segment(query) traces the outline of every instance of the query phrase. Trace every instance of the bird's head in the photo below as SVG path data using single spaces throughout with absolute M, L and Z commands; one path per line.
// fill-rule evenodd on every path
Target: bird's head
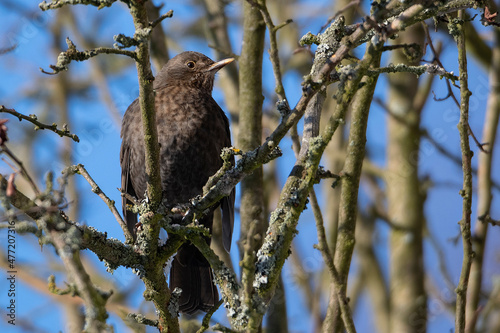
M 227 64 L 231 63 L 234 59 L 230 58 L 215 62 L 206 56 L 200 53 L 191 51 L 187 51 L 179 54 L 168 61 L 158 74 L 155 80 L 155 90 L 168 85 L 186 85 L 195 87 L 201 89 L 212 91 L 215 73 Z

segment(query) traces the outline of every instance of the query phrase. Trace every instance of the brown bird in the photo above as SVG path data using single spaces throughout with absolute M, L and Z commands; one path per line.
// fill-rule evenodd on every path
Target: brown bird
M 229 123 L 227 117 L 211 95 L 216 72 L 234 59 L 227 59 L 217 62 L 200 53 L 194 52 L 183 52 L 168 61 L 158 74 L 154 82 L 156 119 L 160 149 L 160 168 L 162 183 L 163 201 L 168 207 L 187 202 L 201 193 L 206 181 L 224 164 L 220 155 L 223 148 L 231 146 Z M 207 261 L 194 245 L 185 242 L 180 248 L 173 261 L 170 273 L 170 289 L 178 288 L 182 289 L 179 301 L 179 311 L 190 314 L 198 310 L 207 311 L 218 301 L 218 292 L 213 280 L 213 274 Z M 147 183 L 147 176 L 145 170 L 145 158 L 144 137 L 139 103 L 137 98 L 128 108 L 124 115 L 121 132 L 122 142 L 120 154 L 120 160 L 122 171 L 122 190 L 140 200 L 144 200 Z M 221 199 L 223 243 L 225 249 L 229 252 L 231 245 L 234 211 L 234 189 L 231 195 Z M 137 215 L 126 209 L 126 205 L 131 203 L 124 197 L 123 202 L 123 213 L 129 230 L 135 235 L 135 226 L 137 222 Z M 211 230 L 213 221 L 213 210 L 198 222 Z M 175 220 L 171 223 L 181 223 Z

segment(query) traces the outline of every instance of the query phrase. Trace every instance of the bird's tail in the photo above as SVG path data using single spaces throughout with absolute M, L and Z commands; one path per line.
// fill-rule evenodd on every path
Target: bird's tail
M 179 249 L 173 260 L 170 273 L 170 289 L 173 290 L 177 287 L 182 290 L 179 300 L 179 311 L 184 313 L 191 314 L 195 313 L 198 309 L 206 312 L 218 302 L 219 298 L 217 289 L 213 281 L 213 273 L 207 261 L 195 246 L 191 244 L 184 244 Z

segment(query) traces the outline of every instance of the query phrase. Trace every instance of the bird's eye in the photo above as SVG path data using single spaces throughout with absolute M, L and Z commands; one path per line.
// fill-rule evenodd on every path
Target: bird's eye
M 186 63 L 186 66 L 191 69 L 195 67 L 195 63 L 194 61 L 190 61 Z

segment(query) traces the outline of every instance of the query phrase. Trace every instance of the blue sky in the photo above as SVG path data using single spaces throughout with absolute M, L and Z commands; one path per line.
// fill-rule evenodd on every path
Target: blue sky
M 55 62 L 56 55 L 47 50 L 51 40 L 49 28 L 55 12 L 39 12 L 36 1 L 17 1 L 22 12 L 0 5 L 0 25 L 5 33 L 0 36 L 0 47 L 10 46 L 13 41 L 19 45 L 15 51 L 0 57 L 0 103 L 26 114 L 39 114 L 44 111 L 37 99 L 24 97 L 27 91 L 35 96 L 50 87 L 51 77 L 41 74 L 39 67 L 46 69 Z M 118 202 L 121 198 L 117 189 L 120 185 L 119 148 L 120 143 L 119 128 L 100 101 L 97 89 L 93 86 L 81 96 L 70 97 L 71 130 L 80 136 L 81 142 L 74 145 L 75 163 L 83 163 L 105 193 Z M 458 222 L 461 217 L 461 198 L 458 193 L 461 186 L 461 169 L 423 140 L 421 152 L 421 175 L 429 175 L 437 185 L 430 190 L 425 209 L 428 226 L 445 251 L 446 264 L 455 284 L 458 280 L 462 260 L 461 243 L 454 244 L 451 240 L 459 234 Z M 133 34 L 133 25 L 123 4 L 118 3 L 99 11 L 89 6 L 78 6 L 78 24 L 84 34 L 91 32 L 97 34 L 102 45 L 113 45 L 112 36 L 118 33 Z M 18 288 L 19 319 L 28 319 L 44 332 L 64 330 L 61 308 L 53 299 L 19 281 Z M 437 102 L 429 100 L 423 113 L 422 125 L 455 155 L 460 156 L 458 130 L 458 110 L 451 100 Z M 172 40 L 171 56 L 183 50 L 195 50 L 214 56 L 206 42 L 199 38 L 181 38 L 185 25 L 200 16 L 203 9 L 177 1 L 169 1 L 163 10 L 174 9 L 174 17 L 162 23 Z M 77 185 L 85 193 L 80 199 L 80 207 L 91 207 L 82 210 L 81 221 L 108 233 L 110 237 L 123 239 L 121 231 L 105 204 L 89 190 L 89 186 L 81 177 L 76 177 Z M 470 124 L 476 135 L 481 138 L 488 88 L 488 73 L 469 58 L 469 88 L 472 92 Z M 309 332 L 312 324 L 307 317 L 302 295 L 293 278 L 293 272 L 288 261 L 284 269 L 289 324 L 292 332 Z M 46 246 L 41 251 L 34 236 L 17 236 L 17 263 L 24 264 L 37 263 L 37 276 L 46 277 L 58 271 L 59 267 L 39 265 L 55 255 L 52 248 Z M 298 228 L 297 244 L 305 263 L 304 269 L 316 272 L 322 268 L 321 255 L 311 247 L 316 241 L 316 233 L 310 209 L 305 211 Z M 385 166 L 386 124 L 387 113 L 374 104 L 371 113 L 368 128 L 368 151 L 374 162 L 381 166 Z M 53 133 L 38 132 L 34 149 L 36 153 L 35 171 L 41 176 L 50 170 L 59 173 L 63 166 L 54 160 L 53 153 L 62 148 L 62 139 Z M 128 69 L 107 79 L 116 105 L 122 115 L 126 108 L 138 95 L 136 71 L 131 61 Z M 453 327 L 453 319 L 438 300 L 431 298 L 429 302 L 429 332 L 445 332 Z M 498 256 L 500 245 L 492 242 L 500 236 L 498 228 L 490 228 L 487 250 L 484 283 L 490 287 L 493 278 L 499 274 Z M 317 11 L 329 1 L 300 1 L 309 11 L 322 13 L 314 19 L 294 18 L 301 34 L 318 31 L 331 13 Z M 143 287 L 137 277 L 121 267 L 110 277 L 118 289 L 125 289 L 136 284 L 131 306 L 136 308 L 141 304 Z M 447 299 L 453 296 L 446 287 L 439 272 L 435 251 L 427 239 L 424 244 L 426 266 L 442 298 Z M 389 266 L 388 226 L 379 222 L 376 229 L 377 253 L 386 272 Z M 359 332 L 367 332 L 373 325 L 369 300 L 363 296 L 355 320 Z M 301 96 L 300 74 L 289 71 L 284 77 L 285 88 L 292 106 Z M 441 34 L 434 34 L 435 38 L 445 40 L 445 47 L 442 60 L 448 70 L 458 73 L 455 48 L 452 42 Z M 285 155 L 278 163 L 283 184 L 294 160 L 290 141 L 286 138 L 281 145 Z M 8 116 L 10 144 L 20 151 L 27 148 L 16 145 L 24 132 L 20 129 L 32 127 Z M 73 62 L 69 68 L 71 78 L 88 78 L 88 65 Z M 271 91 L 275 85 L 267 53 L 264 57 L 264 86 Z M 230 29 L 235 54 L 239 52 L 241 41 L 241 29 L 231 22 Z M 5 319 L 0 318 L 0 331 L 17 332 L 31 332 L 30 328 L 7 326 Z M 387 84 L 385 76 L 381 78 L 375 95 L 383 100 L 387 100 Z M 104 275 L 104 265 L 92 254 L 86 251 L 85 257 Z M 433 89 L 439 97 L 446 94 L 445 82 L 436 78 Z M 2 310 L 7 299 L 5 292 L 5 279 L 0 277 L 0 306 Z M 239 2 L 233 2 L 226 8 L 230 17 L 239 17 Z M 500 205 L 498 191 L 494 195 L 492 217 L 500 217 Z M 118 333 L 124 330 L 124 325 L 113 315 L 109 321 Z M 214 95 L 224 109 L 223 94 L 216 88 Z M 215 319 L 227 322 L 223 311 L 219 310 Z M 64 274 L 56 273 L 58 285 L 63 286 Z M 6 164 L 0 164 L 0 172 L 9 174 L 10 170 Z M 478 148 L 472 145 L 474 153 L 473 164 L 477 165 Z M 498 169 L 500 158 L 496 152 L 493 171 Z M 479 27 L 480 34 L 488 34 L 491 30 Z M 5 244 L 5 234 L 1 232 L 0 244 Z M 237 264 L 238 253 L 232 250 L 232 256 Z M 60 123 L 49 110 L 50 120 Z M 473 222 L 476 217 L 474 196 L 473 207 Z M 493 179 L 500 183 L 500 176 L 497 172 Z M 360 196 L 361 206 L 367 198 Z M 352 270 L 357 268 L 354 256 Z M 96 24 L 101 20 L 106 20 L 106 24 Z M 237 225 L 235 235 L 240 233 Z M 66 33 L 73 39 L 71 31 Z

